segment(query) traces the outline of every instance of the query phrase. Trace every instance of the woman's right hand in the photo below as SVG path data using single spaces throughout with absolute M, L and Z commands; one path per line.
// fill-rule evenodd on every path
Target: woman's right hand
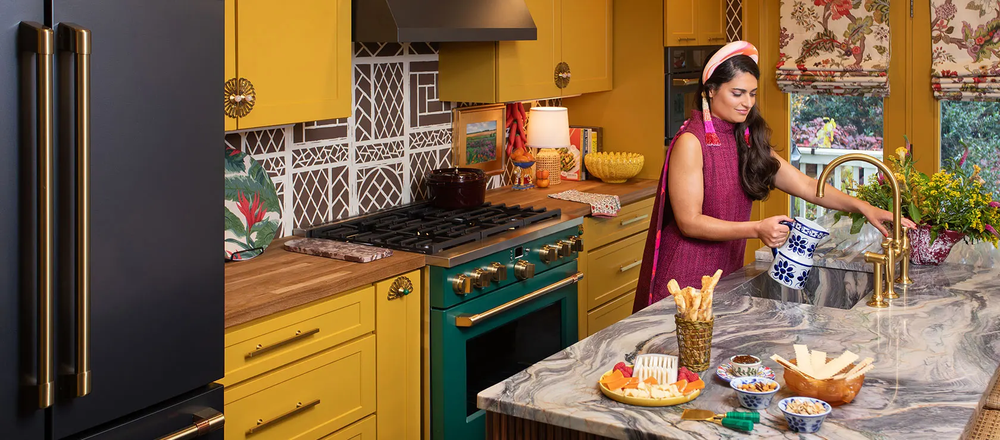
M 757 237 L 767 246 L 773 248 L 777 248 L 784 244 L 790 232 L 790 228 L 779 222 L 794 222 L 794 220 L 787 216 L 780 215 L 763 219 L 756 225 L 755 230 Z

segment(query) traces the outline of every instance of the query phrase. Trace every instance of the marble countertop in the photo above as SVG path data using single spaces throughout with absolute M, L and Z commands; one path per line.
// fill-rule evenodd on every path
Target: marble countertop
M 1000 362 L 1000 288 L 996 281 L 1000 271 L 965 265 L 946 264 L 938 267 L 913 267 L 911 275 L 917 284 L 899 290 L 902 299 L 893 300 L 890 309 L 875 309 L 865 306 L 868 295 L 848 310 L 777 301 L 749 296 L 759 283 L 748 282 L 766 274 L 767 263 L 756 262 L 724 278 L 716 291 L 712 367 L 700 374 L 708 385 L 701 396 L 687 404 L 661 408 L 644 408 L 618 403 L 603 396 L 597 387 L 598 378 L 616 363 L 639 353 L 677 353 L 673 300 L 660 302 L 556 354 L 479 394 L 478 407 L 491 411 L 617 439 L 667 439 L 748 438 L 746 434 L 706 422 L 680 420 L 685 408 L 709 409 L 719 413 L 740 408 L 734 390 L 715 376 L 714 367 L 735 354 L 755 354 L 766 360 L 783 386 L 782 369 L 769 359 L 774 352 L 786 358 L 794 357 L 792 344 L 804 344 L 831 354 L 849 350 L 863 357 L 875 357 L 875 369 L 866 375 L 865 384 L 854 402 L 834 409 L 818 434 L 800 436 L 789 430 L 776 402 L 793 394 L 782 387 L 749 438 L 901 439 L 960 439 L 979 409 Z

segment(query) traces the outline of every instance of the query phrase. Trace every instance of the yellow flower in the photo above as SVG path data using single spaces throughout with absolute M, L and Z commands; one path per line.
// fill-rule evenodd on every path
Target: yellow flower
M 905 147 L 898 147 L 895 151 L 898 156 L 900 161 L 905 161 L 905 158 L 908 152 L 907 151 Z
M 899 182 L 905 182 L 905 177 L 900 173 L 895 173 L 894 175 L 898 183 Z

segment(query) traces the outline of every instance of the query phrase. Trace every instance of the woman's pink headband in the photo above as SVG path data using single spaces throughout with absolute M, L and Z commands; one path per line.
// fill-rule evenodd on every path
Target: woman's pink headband
M 748 56 L 757 64 L 759 57 L 757 49 L 750 43 L 743 41 L 734 41 L 725 45 L 712 56 L 706 65 L 702 75 L 702 83 L 707 82 L 718 66 L 728 59 L 738 55 L 744 55 Z

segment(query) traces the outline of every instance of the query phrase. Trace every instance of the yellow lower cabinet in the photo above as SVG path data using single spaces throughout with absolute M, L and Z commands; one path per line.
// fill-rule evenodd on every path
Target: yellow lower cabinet
M 421 435 L 421 305 L 423 294 L 421 272 L 417 270 L 376 283 L 376 302 L 377 390 L 378 440 L 419 440 Z
M 654 198 L 648 198 L 623 206 L 617 217 L 605 218 L 586 217 L 584 221 L 584 230 L 586 237 L 586 246 L 588 250 L 592 250 L 637 233 L 648 231 Z
M 646 234 L 637 234 L 587 254 L 588 295 L 586 308 L 591 310 L 630 290 L 634 290 L 637 282 L 641 266 Z
M 373 415 L 361 420 L 330 435 L 322 438 L 322 440 L 371 440 L 376 438 L 376 416 Z
M 225 389 L 226 440 L 314 440 L 322 438 L 366 416 L 373 414 L 376 408 L 375 377 L 375 336 L 370 335 Z
M 588 313 L 587 319 L 588 323 L 588 332 L 587 337 L 631 315 L 636 292 L 633 290 L 628 293 L 619 297 L 600 307 L 599 307 Z

